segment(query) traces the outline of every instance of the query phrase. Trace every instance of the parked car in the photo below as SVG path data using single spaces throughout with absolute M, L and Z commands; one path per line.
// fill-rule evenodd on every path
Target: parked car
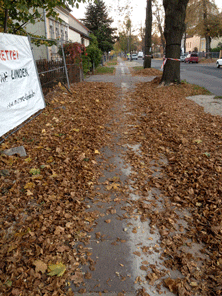
M 198 63 L 199 59 L 198 61 L 198 55 L 195 53 L 190 53 L 192 54 L 188 54 L 184 61 L 186 64 L 186 62 L 191 63 Z
M 138 60 L 138 55 L 136 54 L 132 54 L 132 60 Z
M 144 55 L 142 51 L 140 52 L 138 52 L 138 59 L 144 59 Z
M 186 54 L 181 55 L 180 57 L 180 61 L 183 62 L 184 62 L 186 57 L 187 57 L 188 54 L 184 53 Z
M 219 67 L 222 66 L 222 58 L 221 58 L 217 60 L 216 63 L 217 68 L 221 68 Z

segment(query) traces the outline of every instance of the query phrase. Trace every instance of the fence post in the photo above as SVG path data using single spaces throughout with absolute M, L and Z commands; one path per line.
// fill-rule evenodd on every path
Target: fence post
M 95 64 L 93 59 L 92 71 L 93 75 L 95 72 Z
M 38 70 L 36 63 L 35 57 L 34 56 L 32 47 L 31 38 L 29 34 L 27 35 L 30 46 L 33 59 L 36 72 L 38 81 L 42 96 L 44 100 L 45 107 L 46 107 L 46 103 L 45 101 L 43 92 L 41 83 Z
M 61 40 L 61 47 L 63 58 L 63 60 L 65 71 L 67 81 L 68 89 L 70 89 L 69 79 L 68 74 L 66 63 L 65 55 L 64 52 L 62 38 Z

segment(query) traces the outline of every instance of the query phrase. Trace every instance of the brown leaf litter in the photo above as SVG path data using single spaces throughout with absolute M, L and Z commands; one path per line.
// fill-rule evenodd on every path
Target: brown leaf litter
M 161 235 L 161 246 L 164 251 L 161 256 L 164 260 L 166 268 L 181 271 L 182 278 L 165 278 L 164 285 L 172 292 L 178 295 L 221 295 L 222 291 L 222 258 L 221 240 L 222 236 L 222 147 L 222 118 L 218 116 L 213 116 L 204 112 L 203 108 L 191 101 L 186 100 L 186 96 L 204 93 L 203 89 L 188 84 L 174 85 L 166 87 L 158 87 L 160 79 L 156 78 L 152 83 L 140 83 L 134 93 L 130 95 L 128 105 L 132 113 L 130 120 L 134 127 L 134 133 L 129 132 L 128 141 L 136 144 L 141 143 L 141 156 L 136 155 L 133 151 L 127 151 L 127 158 L 133 168 L 135 177 L 133 187 L 140 191 L 141 198 L 137 201 L 132 201 L 131 206 L 125 208 L 131 215 L 136 208 L 142 221 L 150 221 L 151 228 L 157 226 Z M 147 200 L 146 195 L 153 188 L 157 188 L 161 192 L 151 200 Z M 151 272 L 148 277 L 153 285 L 158 277 Z M 162 208 L 157 205 L 157 201 L 162 202 Z
M 105 143 L 111 143 L 110 129 L 116 128 L 105 125 L 113 115 L 111 110 L 116 99 L 116 90 L 111 83 L 79 83 L 71 89 L 73 95 L 68 94 L 65 89 L 59 87 L 47 96 L 47 106 L 43 113 L 11 137 L 0 146 L 0 150 L 23 145 L 29 155 L 26 159 L 16 156 L 7 156 L 0 154 L 1 229 L 0 266 L 0 292 L 4 295 L 72 295 L 69 280 L 78 287 L 86 280 L 90 280 L 92 276 L 91 272 L 83 273 L 81 267 L 87 264 L 92 272 L 95 268 L 95 263 L 91 258 L 91 253 L 87 246 L 94 223 L 101 214 L 97 211 L 88 211 L 88 200 L 94 200 L 98 193 L 94 190 L 101 172 L 96 159 Z M 129 200 L 121 220 L 137 216 L 143 221 L 150 221 L 151 233 L 158 227 L 161 237 L 162 258 L 167 269 L 180 270 L 182 278 L 172 278 L 162 269 L 143 260 L 141 268 L 146 274 L 146 279 L 151 285 L 155 285 L 159 279 L 164 278 L 163 284 L 172 292 L 178 295 L 221 295 L 222 261 L 221 253 L 222 223 L 221 207 L 222 185 L 222 146 L 221 117 L 204 113 L 203 109 L 191 101 L 186 100 L 185 96 L 204 93 L 203 89 L 186 84 L 158 87 L 160 79 L 156 78 L 150 83 L 140 83 L 133 93 L 128 93 L 127 106 L 132 114 L 128 116 L 128 131 L 124 130 L 122 134 L 123 143 L 141 143 L 141 156 L 128 148 L 125 157 L 134 170 L 130 177 L 134 182 L 132 186 L 141 197 L 139 200 Z M 116 205 L 129 196 L 126 188 L 116 180 L 108 180 L 106 190 L 114 192 Z M 155 194 L 152 200 L 146 199 L 151 188 L 158 188 L 161 194 Z M 150 248 L 141 245 L 142 254 L 151 254 Z M 101 200 L 110 202 L 109 192 L 101 196 Z M 149 295 L 144 288 L 140 288 L 137 295 Z M 191 252 L 197 244 L 202 248 L 197 253 Z M 106 214 L 116 214 L 115 208 L 110 208 Z M 138 276 L 134 281 L 142 286 L 142 279 Z M 154 246 L 152 251 L 159 252 L 158 246 Z M 135 251 L 134 256 L 142 256 L 140 252 Z M 132 231 L 136 236 L 137 228 L 132 227 Z M 87 289 L 81 288 L 79 293 L 85 293 Z M 96 238 L 101 239 L 101 233 L 97 232 Z M 150 70 L 145 75 L 154 75 Z M 126 242 L 120 238 L 116 242 Z M 157 205 L 161 200 L 162 208 Z M 106 223 L 110 223 L 112 219 L 107 219 Z M 161 292 L 158 283 L 157 291 Z
M 95 212 L 88 212 L 87 202 L 95 196 L 94 188 L 100 174 L 96 160 L 96 156 L 103 145 L 109 142 L 110 136 L 105 126 L 110 115 L 109 109 L 115 99 L 115 89 L 112 84 L 104 83 L 78 83 L 71 88 L 72 96 L 63 88 L 57 88 L 46 96 L 47 106 L 40 115 L 17 132 L 0 146 L 0 150 L 23 145 L 27 151 L 28 157 L 8 156 L 0 154 L 0 172 L 4 169 L 7 174 L 0 173 L 1 228 L 0 267 L 0 291 L 5 295 L 71 295 L 71 291 L 67 291 L 66 285 L 70 279 L 77 285 L 84 280 L 80 266 L 88 261 L 93 271 L 93 261 L 87 248 L 81 247 L 78 243 L 88 244 L 89 239 L 88 235 L 91 230 L 95 220 L 99 215 Z M 84 277 L 88 279 L 92 276 L 88 273 Z

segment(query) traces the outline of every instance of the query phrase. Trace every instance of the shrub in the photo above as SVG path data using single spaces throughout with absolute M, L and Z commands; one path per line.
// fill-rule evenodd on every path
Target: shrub
M 219 47 L 211 49 L 211 52 L 220 52 L 221 49 L 222 51 L 222 47 Z
M 94 63 L 95 68 L 97 68 L 101 61 L 102 56 L 102 52 L 98 47 L 98 42 L 96 37 L 92 34 L 90 34 L 91 39 L 90 44 L 87 48 L 83 45 L 77 42 L 72 43 L 72 42 L 67 43 L 63 45 L 64 52 L 66 59 L 67 63 L 82 65 L 83 70 L 84 74 L 88 73 L 92 68 Z M 59 53 L 62 57 L 62 52 L 60 47 Z
M 101 62 L 102 55 L 102 51 L 98 48 L 98 42 L 96 36 L 92 34 L 90 34 L 91 40 L 90 44 L 87 48 L 86 51 L 89 57 L 90 61 L 93 66 L 93 63 L 96 69 L 98 66 Z

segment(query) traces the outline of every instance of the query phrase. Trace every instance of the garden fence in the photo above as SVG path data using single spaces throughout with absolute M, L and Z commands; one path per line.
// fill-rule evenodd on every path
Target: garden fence
M 63 47 L 64 42 L 60 40 L 47 39 L 41 38 L 34 38 L 30 37 L 31 41 L 33 54 L 36 64 L 43 92 L 45 94 L 57 84 L 60 82 L 64 85 L 69 89 L 71 83 L 79 82 L 83 80 L 83 73 L 81 65 L 66 63 Z
M 210 58 L 217 58 L 218 59 L 219 58 L 219 54 L 221 53 L 218 52 L 209 52 L 208 54 Z M 206 52 L 199 52 L 198 54 L 199 58 L 206 57 Z

